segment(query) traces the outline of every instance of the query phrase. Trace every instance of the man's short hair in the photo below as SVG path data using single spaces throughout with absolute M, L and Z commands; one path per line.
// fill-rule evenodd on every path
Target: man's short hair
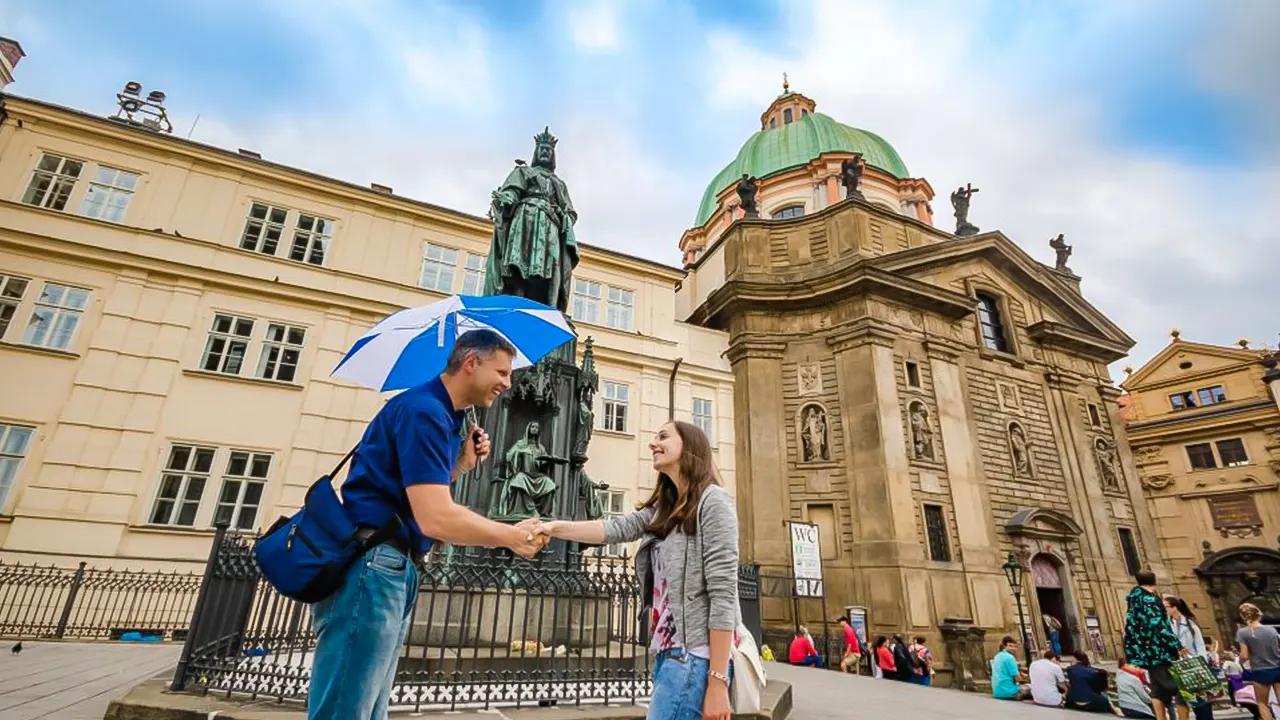
M 1049 660 L 1054 660 L 1058 659 L 1058 655 L 1051 649 L 1046 649 L 1043 654 L 1043 658 Z
M 1156 577 L 1155 573 L 1149 570 L 1141 570 L 1135 574 L 1135 581 L 1140 586 L 1152 586 L 1156 585 Z
M 468 356 L 474 355 L 483 360 L 491 358 L 494 353 L 501 351 L 515 357 L 517 349 L 507 339 L 492 330 L 482 329 L 466 332 L 457 338 L 447 361 L 446 374 L 454 374 L 460 369 Z
M 1015 639 L 1011 636 L 1005 635 L 1001 642 L 1001 647 L 1011 644 L 1016 644 Z
M 848 617 L 846 616 L 842 616 L 837 619 L 837 622 L 849 623 L 850 621 Z

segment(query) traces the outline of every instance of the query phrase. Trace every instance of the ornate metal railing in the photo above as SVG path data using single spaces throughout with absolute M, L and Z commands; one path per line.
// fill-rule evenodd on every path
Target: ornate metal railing
M 185 638 L 201 581 L 200 576 L 192 573 L 103 569 L 91 568 L 81 561 L 76 569 L 0 562 L 0 637 L 24 639 L 61 638 L 118 640 L 127 633 L 134 632 L 145 638 L 181 640 Z

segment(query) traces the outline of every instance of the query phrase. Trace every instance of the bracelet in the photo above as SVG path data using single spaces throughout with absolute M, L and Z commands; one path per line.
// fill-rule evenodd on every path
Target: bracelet
M 709 677 L 713 678 L 722 682 L 726 687 L 730 685 L 730 678 L 725 674 L 709 668 L 708 673 Z

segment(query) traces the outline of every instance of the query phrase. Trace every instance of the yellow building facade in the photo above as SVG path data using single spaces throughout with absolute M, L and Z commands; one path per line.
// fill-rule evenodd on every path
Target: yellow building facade
M 1261 606 L 1272 624 L 1280 621 L 1280 551 L 1280 494 L 1280 375 L 1275 354 L 1245 347 L 1225 347 L 1185 341 L 1177 337 L 1122 384 L 1128 392 L 1125 419 L 1134 457 L 1161 548 L 1172 577 L 1172 592 L 1188 600 L 1210 635 L 1234 638 L 1239 603 L 1247 601 Z
M 345 350 L 377 320 L 402 307 L 424 305 L 452 293 L 479 293 L 492 229 L 487 219 L 408 199 L 381 185 L 364 187 L 182 139 L 137 124 L 92 115 L 30 99 L 5 96 L 0 136 L 0 479 L 0 558 L 9 561 L 171 567 L 204 562 L 216 519 L 252 532 L 299 505 L 306 489 L 353 445 L 382 403 L 381 395 L 328 377 Z M 724 333 L 676 321 L 675 290 L 683 271 L 586 244 L 575 277 L 572 314 L 581 336 L 593 337 L 601 382 L 594 435 L 586 471 L 608 485 L 605 510 L 621 512 L 646 496 L 654 481 L 646 448 L 651 433 L 673 412 L 709 431 L 726 486 L 734 484 L 733 380 Z

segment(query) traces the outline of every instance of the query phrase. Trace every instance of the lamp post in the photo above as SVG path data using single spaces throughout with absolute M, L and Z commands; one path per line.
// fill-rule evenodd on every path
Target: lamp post
M 1014 553 L 1010 551 L 1006 562 L 1002 567 L 1014 597 L 1018 612 L 1019 626 L 1019 632 L 1022 636 L 1021 641 L 1023 647 L 1026 662 L 1029 668 L 1032 661 L 1027 635 L 1028 629 L 1026 625 L 1022 601 L 1022 576 L 1024 568 L 1018 561 Z

